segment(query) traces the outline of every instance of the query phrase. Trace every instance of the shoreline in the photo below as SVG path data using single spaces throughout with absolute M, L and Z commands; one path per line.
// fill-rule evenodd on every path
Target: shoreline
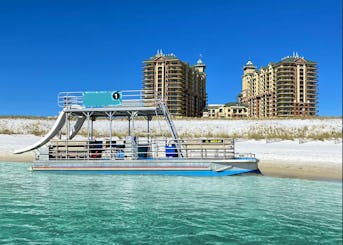
M 0 151 L 0 162 L 15 162 L 20 163 L 20 162 L 24 163 L 25 162 L 29 163 L 33 161 L 35 157 L 35 156 L 34 152 L 29 152 L 21 154 L 13 154 L 12 152 L 6 151 Z
M 258 165 L 260 170 L 263 175 L 272 177 L 293 178 L 307 179 L 314 180 L 325 180 L 342 181 L 342 164 L 333 163 L 329 163 L 323 164 L 323 162 L 300 162 L 296 163 L 283 160 L 262 160 Z
M 329 163 L 324 163 L 319 161 L 307 162 L 302 161 L 300 162 L 294 162 L 288 161 L 281 159 L 277 159 L 273 160 L 261 160 L 258 164 L 259 169 L 262 175 L 272 177 L 290 178 L 294 178 L 316 180 L 338 181 L 342 181 L 342 164 L 333 162 Z M 34 152 L 29 152 L 17 155 L 7 151 L 0 151 L 0 162 L 15 163 L 30 163 L 34 160 L 35 156 Z

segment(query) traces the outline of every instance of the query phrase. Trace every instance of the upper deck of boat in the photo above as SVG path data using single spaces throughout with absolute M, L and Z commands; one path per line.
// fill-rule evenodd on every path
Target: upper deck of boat
M 140 90 L 126 90 L 124 91 L 116 91 L 92 92 L 74 92 L 61 92 L 58 96 L 58 105 L 63 108 L 64 111 L 74 116 L 83 116 L 91 114 L 92 117 L 129 117 L 133 116 L 138 117 L 144 117 L 163 116 L 164 114 L 163 110 L 160 105 L 161 102 L 154 99 L 148 98 L 144 95 L 144 91 Z M 113 99 L 116 93 L 118 93 L 119 99 Z
M 109 117 L 110 115 L 113 117 L 127 117 L 132 116 L 134 112 L 135 113 L 134 115 L 138 117 L 140 116 L 145 117 L 162 116 L 163 114 L 162 110 L 158 107 L 147 107 L 141 106 L 143 107 L 131 106 L 118 106 L 114 107 L 93 108 L 79 107 L 68 107 L 64 108 L 65 112 L 70 113 L 74 116 L 83 116 L 88 113 L 90 113 L 94 117 Z

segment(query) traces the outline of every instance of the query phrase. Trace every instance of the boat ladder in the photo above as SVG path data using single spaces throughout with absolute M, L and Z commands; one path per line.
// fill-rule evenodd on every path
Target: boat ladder
M 178 134 L 174 124 L 170 116 L 169 110 L 168 109 L 164 101 L 160 100 L 160 108 L 161 108 L 165 118 L 167 122 L 167 124 L 174 140 L 175 140 L 176 148 L 177 148 L 178 154 L 181 157 L 183 157 L 183 152 L 182 154 L 181 146 Z

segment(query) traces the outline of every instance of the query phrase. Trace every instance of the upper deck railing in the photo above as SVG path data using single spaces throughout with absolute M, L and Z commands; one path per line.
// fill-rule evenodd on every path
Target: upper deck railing
M 146 95 L 150 92 L 146 90 L 117 90 L 113 91 L 102 91 L 68 92 L 61 92 L 58 94 L 57 101 L 58 106 L 63 108 L 68 107 L 95 108 L 110 107 L 120 106 L 129 107 L 155 106 L 157 101 L 158 100 Z

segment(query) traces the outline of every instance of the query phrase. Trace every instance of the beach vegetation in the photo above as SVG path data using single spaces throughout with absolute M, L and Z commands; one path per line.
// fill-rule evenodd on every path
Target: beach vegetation
M 15 131 L 8 128 L 1 128 L 0 130 L 0 134 L 12 135 L 17 133 Z
M 34 122 L 34 123 L 28 126 L 27 130 L 28 134 L 31 134 L 37 136 L 44 136 L 47 132 L 49 130 L 42 128 L 42 127 L 40 123 L 38 122 Z
M 342 122 L 339 118 L 333 119 L 321 119 L 302 120 L 296 119 L 284 120 L 206 120 L 191 119 L 183 120 L 176 120 L 175 125 L 181 138 L 196 138 L 200 137 L 213 138 L 226 138 L 260 140 L 272 141 L 279 140 L 299 140 L 303 141 L 314 140 L 324 141 L 325 140 L 342 140 Z M 44 136 L 52 126 L 55 120 L 46 118 L 42 119 L 36 118 L 21 118 L 19 119 L 3 117 L 0 121 L 0 134 L 30 134 L 38 136 Z M 149 134 L 151 137 L 159 136 L 172 137 L 165 123 L 152 120 Z M 112 132 L 112 136 L 120 138 L 124 138 L 128 135 L 127 120 L 119 120 L 113 125 Z M 110 133 L 108 129 L 108 125 L 106 120 L 98 120 L 95 122 L 93 136 L 96 137 L 109 137 Z M 135 136 L 144 137 L 148 136 L 146 121 L 140 120 L 135 123 Z M 77 134 L 87 138 L 87 125 L 85 124 Z M 72 121 L 71 126 L 76 122 Z M 64 127 L 63 132 L 67 131 Z

